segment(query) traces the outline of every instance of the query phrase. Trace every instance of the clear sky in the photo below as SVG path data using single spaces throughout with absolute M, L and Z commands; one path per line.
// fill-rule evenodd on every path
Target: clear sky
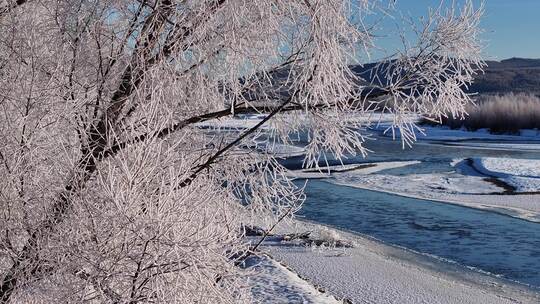
M 497 60 L 506 59 L 511 57 L 540 58 L 540 0 L 484 0 L 485 6 L 485 14 L 482 23 L 482 28 L 486 31 L 483 35 L 483 40 L 485 40 L 485 59 L 492 59 Z M 396 6 L 398 10 L 408 16 L 415 18 L 426 14 L 428 7 L 438 7 L 440 0 L 396 0 Z M 387 47 L 398 42 L 394 41 L 385 41 L 384 39 L 380 41 L 382 47 Z M 465 0 L 456 0 L 458 4 L 462 4 Z M 481 2 L 479 0 L 474 0 L 475 5 Z M 451 0 L 445 0 L 446 3 L 451 3 Z M 375 55 L 376 58 L 381 55 Z M 393 24 L 385 24 L 387 26 Z

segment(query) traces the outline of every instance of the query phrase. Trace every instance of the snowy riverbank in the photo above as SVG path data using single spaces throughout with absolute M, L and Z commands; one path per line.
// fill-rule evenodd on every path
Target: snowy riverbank
M 342 302 L 330 294 L 319 291 L 316 287 L 306 280 L 299 277 L 297 273 L 290 269 L 263 253 L 258 256 L 249 258 L 246 262 L 246 269 L 251 272 L 248 282 L 249 287 L 256 303 L 280 303 L 284 304 L 289 303 L 338 304 Z
M 337 166 L 317 172 L 310 170 L 300 170 L 291 172 L 291 176 L 298 178 L 325 178 L 329 182 L 342 185 L 364 189 L 384 192 L 409 197 L 462 205 L 467 207 L 491 211 L 534 222 L 540 222 L 540 194 L 536 193 L 540 190 L 540 177 L 530 175 L 519 177 L 505 173 L 511 183 L 521 182 L 521 186 L 516 189 L 527 190 L 523 193 L 517 193 L 507 194 L 508 189 L 493 179 L 494 175 L 485 175 L 474 167 L 468 164 L 466 160 L 456 160 L 450 165 L 454 166 L 454 171 L 416 174 L 386 174 L 385 170 L 421 164 L 419 161 L 407 161 L 370 163 L 351 165 L 344 167 Z M 506 162 L 497 159 L 488 163 L 496 163 L 501 166 L 501 162 L 514 164 L 514 168 L 521 168 L 527 164 L 537 165 L 539 161 L 512 159 Z M 479 158 L 474 163 L 482 163 L 483 158 Z M 503 184 L 506 179 L 502 179 Z
M 487 176 L 498 178 L 514 188 L 516 192 L 540 192 L 540 160 L 530 159 L 498 158 L 472 158 L 472 166 L 481 173 Z
M 272 268 L 280 275 L 272 275 L 271 280 L 264 281 L 266 291 L 276 291 L 276 298 L 272 298 L 271 292 L 264 292 L 265 299 L 272 299 L 271 303 L 332 303 L 329 293 L 341 301 L 345 299 L 355 303 L 400 303 L 404 304 L 415 303 L 473 303 L 477 304 L 516 303 L 539 303 L 540 295 L 525 287 L 487 275 L 482 274 L 439 259 L 382 243 L 359 235 L 342 231 L 336 231 L 339 236 L 355 244 L 355 248 L 338 248 L 330 249 L 298 245 L 271 239 L 264 243 L 262 250 L 289 267 L 293 271 L 310 283 L 327 292 L 323 293 L 316 293 L 311 289 L 305 287 L 288 269 Z M 328 228 L 318 224 L 300 221 L 281 226 L 276 233 L 283 233 L 311 231 L 315 234 Z M 294 286 L 308 290 L 308 294 L 303 298 L 294 292 L 284 293 L 280 286 Z
M 495 134 L 491 133 L 486 129 L 481 129 L 474 131 L 469 131 L 462 129 L 451 129 L 445 126 L 428 126 L 422 125 L 419 129 L 415 129 L 416 138 L 419 140 L 440 141 L 450 142 L 474 140 L 512 142 L 517 141 L 540 142 L 540 130 L 522 130 L 517 134 L 513 135 L 509 134 Z M 395 133 L 391 132 L 389 128 L 391 125 L 387 123 L 381 123 L 372 129 L 387 137 L 400 137 L 399 130 L 396 129 Z

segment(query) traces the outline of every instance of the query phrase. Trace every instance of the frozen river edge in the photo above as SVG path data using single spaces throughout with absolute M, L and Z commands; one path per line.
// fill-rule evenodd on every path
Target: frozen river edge
M 329 293 L 340 300 L 348 300 L 354 303 L 502 303 L 539 303 L 540 293 L 523 285 L 517 284 L 475 271 L 454 263 L 399 247 L 383 243 L 375 239 L 358 234 L 332 228 L 321 224 L 298 220 L 280 227 L 276 233 L 283 233 L 311 231 L 315 234 L 323 230 L 329 229 L 336 232 L 342 238 L 355 244 L 355 248 L 337 248 L 333 249 L 301 246 L 271 240 L 265 241 L 262 251 L 268 254 L 275 260 L 287 266 L 292 271 L 307 281 L 328 293 L 319 295 L 327 301 Z M 311 302 L 304 298 L 300 303 L 309 302 L 318 303 L 317 297 L 311 297 Z M 277 297 L 273 303 L 281 303 Z M 284 277 L 291 278 L 290 274 Z

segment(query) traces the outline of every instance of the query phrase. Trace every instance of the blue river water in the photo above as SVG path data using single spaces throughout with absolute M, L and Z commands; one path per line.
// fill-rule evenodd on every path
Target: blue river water
M 322 180 L 310 180 L 305 190 L 307 199 L 299 214 L 307 219 L 371 236 L 388 243 L 397 245 L 457 262 L 462 265 L 471 267 L 529 285 L 534 288 L 540 288 L 540 224 L 526 221 L 490 212 L 425 200 L 402 197 L 390 194 L 338 185 Z

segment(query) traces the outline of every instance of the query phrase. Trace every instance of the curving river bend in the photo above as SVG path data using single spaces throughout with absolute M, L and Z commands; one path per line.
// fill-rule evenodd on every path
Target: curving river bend
M 309 180 L 306 187 L 307 200 L 299 214 L 307 219 L 377 238 L 384 242 L 408 248 L 421 253 L 432 255 L 484 272 L 528 285 L 536 289 L 540 289 L 540 223 L 535 223 L 490 212 L 454 205 L 419 199 L 408 198 L 395 195 L 334 184 L 324 180 Z M 452 170 L 450 163 L 452 159 L 483 156 L 494 157 L 540 158 L 540 151 L 482 148 L 468 146 L 450 147 L 443 144 L 420 144 L 411 149 L 402 150 L 398 143 L 382 138 L 369 146 L 375 153 L 366 159 L 356 158 L 348 161 L 352 163 L 398 160 L 421 160 L 422 164 L 396 169 L 387 170 L 385 174 L 400 174 L 442 172 Z M 292 159 L 287 162 L 289 167 L 296 167 L 297 163 Z
M 401 246 L 420 252 L 451 260 L 492 274 L 540 288 L 540 224 L 526 221 L 494 213 L 449 204 L 397 196 L 390 194 L 337 185 L 321 180 L 309 180 L 306 189 L 307 199 L 299 214 L 308 219 L 374 237 L 384 242 Z

